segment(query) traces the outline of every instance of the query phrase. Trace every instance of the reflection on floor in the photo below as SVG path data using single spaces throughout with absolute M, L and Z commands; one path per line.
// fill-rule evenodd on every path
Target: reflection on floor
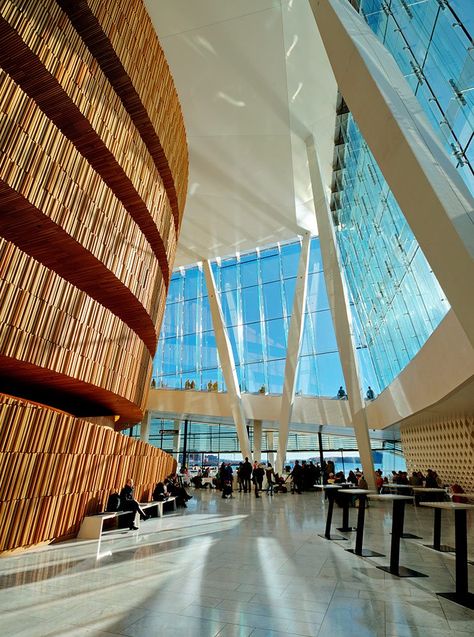
M 97 541 L 72 541 L 0 559 L 0 590 L 1 634 L 6 636 L 47 637 L 92 635 L 144 637 L 167 635 L 200 637 L 317 635 L 321 637 L 414 636 L 445 637 L 474 635 L 474 613 L 434 594 L 454 590 L 454 556 L 426 549 L 422 543 L 432 541 L 432 510 L 407 506 L 405 530 L 424 536 L 424 540 L 402 540 L 400 563 L 428 574 L 428 578 L 400 579 L 377 569 L 375 565 L 388 563 L 390 543 L 391 505 L 375 504 L 367 510 L 364 546 L 388 555 L 384 558 L 363 559 L 344 551 L 354 543 L 354 534 L 348 534 L 349 542 L 328 542 L 317 535 L 324 531 L 325 503 L 320 493 L 255 497 L 237 493 L 233 499 L 223 500 L 217 492 L 197 491 L 185 510 L 147 521 L 138 532 L 114 531 Z M 451 515 L 444 515 L 442 542 L 454 543 Z M 474 514 L 468 515 L 470 560 L 474 550 Z M 474 590 L 474 567 L 470 566 L 470 590 Z M 340 526 L 340 510 L 336 510 L 334 526 Z M 356 510 L 352 510 L 351 523 L 356 523 Z

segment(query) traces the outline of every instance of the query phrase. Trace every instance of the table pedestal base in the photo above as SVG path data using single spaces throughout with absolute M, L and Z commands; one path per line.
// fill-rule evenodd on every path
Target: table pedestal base
M 467 592 L 463 594 L 460 594 L 453 592 L 449 593 L 439 593 L 436 595 L 447 599 L 465 607 L 474 610 L 474 594 Z
M 357 530 L 355 527 L 336 527 L 338 531 L 343 532 L 353 532 Z
M 389 566 L 377 566 L 377 568 L 398 577 L 428 577 L 428 575 L 422 573 L 402 566 L 398 566 L 397 572 L 392 572 Z
M 424 539 L 420 536 L 418 536 L 414 534 L 406 532 L 403 532 L 400 537 L 404 539 Z
M 347 541 L 347 538 L 340 536 L 328 536 L 324 534 L 318 534 L 319 536 L 320 537 L 327 540 Z
M 346 551 L 362 557 L 385 557 L 385 554 L 381 554 L 375 551 L 373 551 L 369 549 L 362 549 L 361 552 L 357 552 L 356 549 L 346 549 Z
M 438 546 L 438 547 L 434 545 L 423 545 L 426 547 L 439 552 L 450 552 L 455 553 L 455 548 L 451 546 L 443 544 L 442 544 Z

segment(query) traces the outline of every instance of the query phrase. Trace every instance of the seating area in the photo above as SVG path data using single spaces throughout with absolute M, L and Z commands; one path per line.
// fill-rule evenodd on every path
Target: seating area
M 386 556 L 363 558 L 344 549 L 356 547 L 356 532 L 343 533 L 346 541 L 329 541 L 318 536 L 325 530 L 328 502 L 322 493 L 287 494 L 256 499 L 253 495 L 234 493 L 234 499 L 221 499 L 215 490 L 195 490 L 187 509 L 179 509 L 176 515 L 150 519 L 135 533 L 103 534 L 97 559 L 97 542 L 71 541 L 2 559 L 0 598 L 3 634 L 11 636 L 54 637 L 67 634 L 144 636 L 177 633 L 197 637 L 242 635 L 246 637 L 341 637 L 354 634 L 366 637 L 471 637 L 474 613 L 435 593 L 456 591 L 455 554 L 435 551 L 424 546 L 431 538 L 434 511 L 426 507 L 405 506 L 404 531 L 424 537 L 420 540 L 400 539 L 400 563 L 429 576 L 420 578 L 401 578 L 377 568 L 389 563 L 391 540 L 392 502 L 376 501 L 365 512 L 364 546 Z M 453 517 L 447 510 L 442 517 L 442 542 L 455 545 Z M 467 511 L 469 559 L 474 559 L 473 513 Z M 358 511 L 351 509 L 349 522 L 355 524 Z M 336 509 L 334 515 L 338 527 L 342 511 Z M 472 582 L 474 566 L 468 566 Z
M 103 533 L 105 520 L 119 520 L 119 518 L 134 515 L 129 511 L 120 511 L 105 512 L 85 517 L 82 522 L 78 536 L 79 539 L 99 539 Z M 163 517 L 164 505 L 171 504 L 174 511 L 176 510 L 176 497 L 169 497 L 165 500 L 161 501 L 154 501 L 146 503 L 140 503 L 140 506 L 143 510 L 150 511 L 151 516 L 156 509 L 156 516 Z M 138 527 L 139 523 L 139 516 L 135 513 L 134 525 Z

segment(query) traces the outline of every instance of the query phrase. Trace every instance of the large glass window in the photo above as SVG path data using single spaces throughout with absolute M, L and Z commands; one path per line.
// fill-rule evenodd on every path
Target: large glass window
M 288 335 L 301 248 L 300 240 L 211 263 L 218 291 L 227 332 L 234 356 L 241 391 L 258 392 L 264 387 L 267 393 L 281 393 L 283 387 Z M 154 361 L 153 374 L 157 386 L 186 387 L 194 380 L 196 390 L 208 391 L 208 383 L 217 383 L 219 392 L 225 390 L 215 339 L 204 277 L 200 266 L 177 270 L 173 275 L 157 353 Z M 308 298 L 305 310 L 305 328 L 299 370 L 298 391 L 307 395 L 335 395 L 338 387 L 343 383 L 322 268 L 319 239 L 313 238 L 310 248 Z M 316 363 L 318 357 L 332 353 L 331 363 Z M 325 374 L 327 379 L 320 379 L 320 374 Z

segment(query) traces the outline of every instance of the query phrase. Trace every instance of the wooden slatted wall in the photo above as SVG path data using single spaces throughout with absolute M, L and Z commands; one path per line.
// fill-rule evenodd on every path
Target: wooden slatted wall
M 0 552 L 56 539 L 64 539 L 75 536 L 85 515 L 103 511 L 110 493 L 121 489 L 128 477 L 134 478 L 136 497 L 141 501 L 150 501 L 155 483 L 176 470 L 176 462 L 173 457 L 161 450 L 112 430 L 38 405 L 0 394 Z

